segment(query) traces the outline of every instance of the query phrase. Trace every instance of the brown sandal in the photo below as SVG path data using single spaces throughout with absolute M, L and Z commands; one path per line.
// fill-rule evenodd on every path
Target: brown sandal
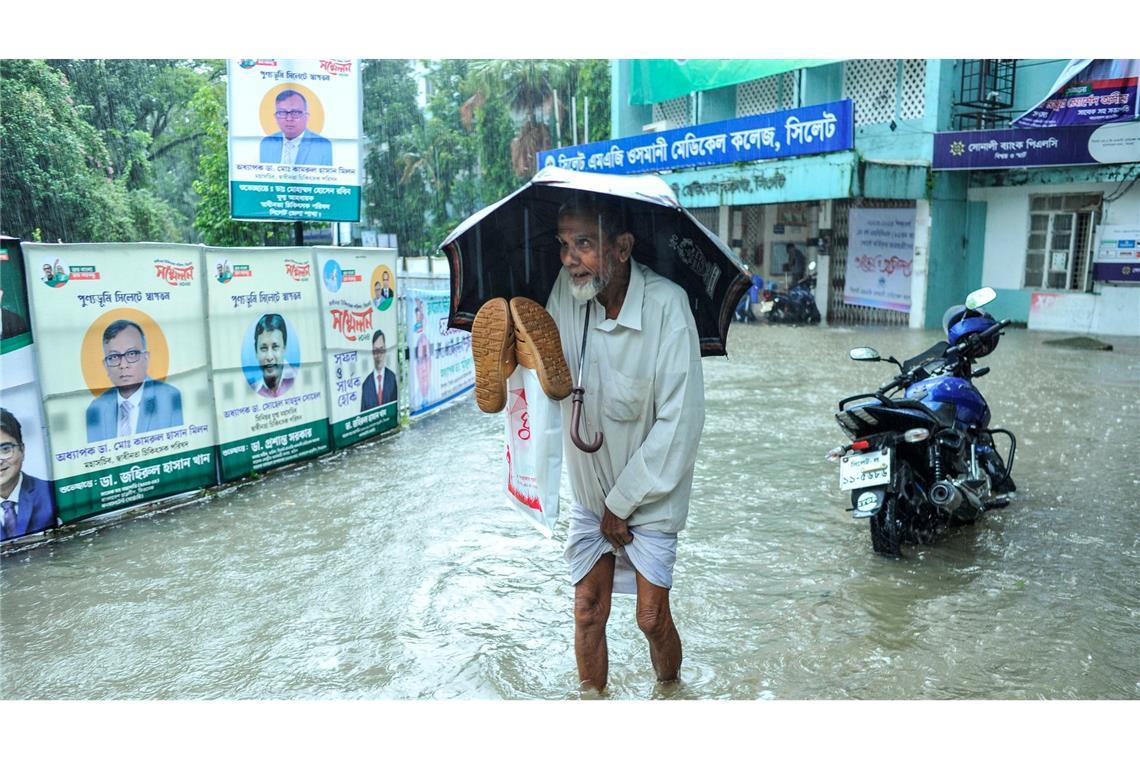
M 547 396 L 554 400 L 559 401 L 569 396 L 572 384 L 569 370 L 563 353 L 559 331 L 552 317 L 542 306 L 532 300 L 522 297 L 511 298 L 510 310 L 514 326 L 516 351 L 518 364 L 536 371 L 540 384 Z
M 497 413 L 505 407 L 507 394 L 506 387 L 507 380 L 517 367 L 515 335 L 507 302 L 504 298 L 495 298 L 484 303 L 477 313 L 472 325 L 472 351 L 475 367 L 475 394 L 477 404 L 482 411 L 488 413 Z

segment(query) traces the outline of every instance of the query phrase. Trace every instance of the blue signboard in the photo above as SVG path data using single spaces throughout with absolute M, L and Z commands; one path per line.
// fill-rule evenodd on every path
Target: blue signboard
M 642 173 L 661 170 L 763 160 L 847 150 L 853 148 L 853 105 L 851 99 L 835 102 L 691 126 L 667 131 L 540 152 L 538 158 L 538 167 L 552 166 L 583 171 L 624 174 Z
M 999 169 L 1023 167 L 1126 163 L 1140 161 L 1140 122 L 1127 122 L 1117 124 L 1031 129 L 987 130 L 936 133 L 934 143 L 933 169 L 940 170 Z

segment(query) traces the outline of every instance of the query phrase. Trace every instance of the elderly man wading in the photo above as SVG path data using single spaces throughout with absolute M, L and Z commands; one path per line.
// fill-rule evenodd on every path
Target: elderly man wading
M 683 648 L 671 614 L 669 598 L 678 532 L 685 526 L 698 444 L 704 420 L 703 378 L 697 329 L 683 288 L 631 259 L 634 243 L 620 200 L 581 191 L 559 209 L 557 234 L 562 267 L 544 310 L 526 298 L 488 300 L 476 316 L 472 329 L 478 404 L 486 412 L 498 412 L 505 404 L 505 381 L 518 363 L 535 369 L 546 395 L 562 402 L 564 448 L 573 500 L 565 554 L 575 586 L 575 650 L 581 687 L 604 690 L 608 676 L 606 629 L 613 593 L 637 593 L 636 622 L 648 640 L 651 660 L 659 682 L 677 679 Z M 600 433 L 602 446 L 592 453 L 571 442 L 572 402 L 568 399 L 572 375 L 585 387 L 579 440 L 594 441 Z

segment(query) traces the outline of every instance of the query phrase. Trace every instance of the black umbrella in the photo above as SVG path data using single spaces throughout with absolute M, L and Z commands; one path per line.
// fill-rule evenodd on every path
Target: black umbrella
M 451 282 L 451 307 L 448 326 L 469 331 L 478 309 L 491 298 L 523 296 L 545 305 L 561 266 L 556 238 L 558 209 L 577 192 L 585 191 L 623 198 L 635 240 L 633 258 L 684 287 L 696 322 L 702 356 L 724 356 L 727 333 L 736 304 L 751 285 L 751 277 L 735 254 L 679 204 L 667 184 L 655 175 L 628 176 L 578 172 L 548 166 L 516 192 L 466 219 L 439 245 L 449 258 Z

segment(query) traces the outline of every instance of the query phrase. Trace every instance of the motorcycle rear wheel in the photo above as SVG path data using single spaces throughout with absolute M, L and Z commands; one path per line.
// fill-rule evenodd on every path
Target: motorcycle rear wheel
M 902 523 L 898 516 L 898 499 L 896 495 L 889 494 L 883 507 L 875 514 L 869 518 L 869 524 L 873 551 L 877 554 L 893 557 L 901 557 Z

